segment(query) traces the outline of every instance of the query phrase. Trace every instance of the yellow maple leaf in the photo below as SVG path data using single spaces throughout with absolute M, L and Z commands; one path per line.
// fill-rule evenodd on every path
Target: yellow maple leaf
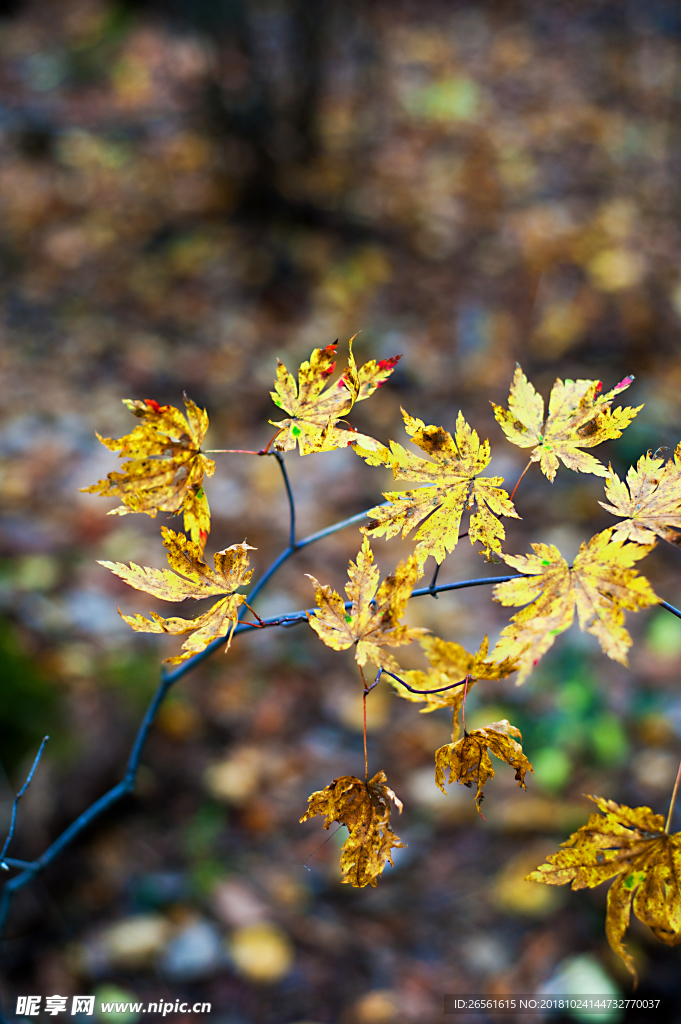
M 137 632 L 180 634 L 192 633 L 182 645 L 184 654 L 166 659 L 172 665 L 203 651 L 215 638 L 226 636 L 228 650 L 238 619 L 238 610 L 247 598 L 235 591 L 250 582 L 252 572 L 249 568 L 249 551 L 254 549 L 246 543 L 235 544 L 214 555 L 214 572 L 203 560 L 200 546 L 186 539 L 185 535 L 162 526 L 162 537 L 171 569 L 158 569 L 107 561 L 99 562 L 133 587 L 166 601 L 178 602 L 191 598 L 198 600 L 206 597 L 217 596 L 221 598 L 209 610 L 193 619 L 165 618 L 151 611 L 151 621 L 140 614 L 120 616 Z
M 509 659 L 500 662 L 488 660 L 489 643 L 486 635 L 483 640 L 478 651 L 470 653 L 462 645 L 433 636 L 424 636 L 418 640 L 430 665 L 429 671 L 400 669 L 396 674 L 416 690 L 435 690 L 469 678 L 468 694 L 477 679 L 499 680 L 506 677 L 517 667 L 515 662 Z M 409 691 L 389 675 L 389 681 L 401 697 L 412 702 L 426 703 L 419 712 L 428 713 L 445 707 L 452 708 L 455 722 L 455 741 L 458 737 L 458 715 L 463 702 L 464 686 L 436 693 L 418 695 Z
M 555 638 L 572 624 L 576 606 L 580 628 L 596 636 L 605 654 L 625 665 L 632 640 L 624 625 L 624 610 L 637 611 L 659 602 L 647 579 L 638 575 L 632 566 L 651 551 L 651 547 L 613 540 L 611 527 L 582 544 L 571 568 L 554 545 L 531 544 L 535 554 L 524 556 L 503 555 L 505 562 L 528 576 L 495 585 L 493 598 L 506 606 L 526 606 L 514 616 L 502 632 L 493 654 L 495 660 L 512 659 L 519 663 L 518 685 L 523 682 L 546 651 L 553 645 Z
M 122 465 L 122 472 L 112 472 L 92 486 L 80 489 L 85 492 L 122 498 L 123 504 L 107 513 L 121 515 L 140 511 L 154 517 L 160 511 L 184 514 L 184 529 L 204 549 L 210 528 L 210 512 L 203 486 L 204 476 L 213 476 L 216 463 L 201 453 L 200 448 L 208 427 L 208 414 L 185 396 L 186 418 L 178 409 L 169 405 L 161 406 L 153 400 L 123 400 L 132 413 L 143 421 L 129 434 L 117 439 L 96 436 L 110 451 L 120 451 L 119 457 L 130 459 Z
M 383 646 L 398 646 L 410 643 L 426 632 L 424 628 L 399 624 L 419 573 L 414 555 L 400 562 L 394 573 L 388 576 L 379 586 L 380 572 L 374 561 L 369 542 L 365 535 L 356 563 L 350 561 L 345 591 L 353 607 L 346 611 L 342 597 L 327 585 L 322 585 L 312 576 L 318 610 L 307 616 L 311 626 L 326 645 L 340 651 L 355 646 L 355 658 L 361 668 L 368 660 L 379 666 L 394 670 L 399 667 L 393 657 L 383 650 Z
M 623 939 L 629 924 L 632 905 L 635 914 L 662 941 L 670 945 L 681 943 L 681 893 L 679 889 L 681 874 L 681 833 L 669 834 L 665 829 L 663 816 L 654 814 L 649 807 L 631 808 L 597 796 L 590 796 L 603 814 L 595 813 L 541 865 L 527 876 L 527 880 L 554 885 L 572 883 L 572 889 L 592 888 L 611 878 L 615 879 L 608 893 L 606 923 L 606 935 L 613 950 L 621 957 L 636 981 L 633 959 L 624 946 Z
M 518 740 L 522 740 L 520 730 L 510 724 L 507 719 L 465 732 L 462 738 L 439 748 L 435 754 L 436 769 L 435 780 L 442 792 L 446 794 L 445 783 L 455 781 L 470 788 L 475 783 L 477 787 L 475 800 L 478 808 L 483 797 L 482 788 L 495 774 L 489 754 L 490 750 L 498 758 L 507 762 L 515 771 L 519 787 L 526 788 L 524 780 L 526 771 L 534 771 Z M 449 768 L 449 779 L 444 775 Z
M 518 365 L 510 389 L 508 410 L 492 403 L 495 415 L 509 441 L 522 448 L 533 448 L 530 458 L 531 462 L 539 462 L 542 471 L 551 482 L 554 478 L 560 462 L 575 471 L 603 476 L 609 475 L 606 467 L 591 455 L 580 450 L 620 436 L 643 406 L 611 409 L 614 397 L 632 384 L 633 376 L 626 377 L 607 394 L 600 395 L 602 385 L 600 381 L 588 380 L 555 380 L 549 399 L 549 416 L 544 424 L 544 402 Z
M 337 342 L 322 349 L 314 349 L 309 360 L 301 364 L 298 373 L 298 382 L 279 360 L 274 390 L 271 394 L 274 404 L 288 414 L 287 420 L 269 422 L 281 430 L 274 442 L 274 449 L 281 452 L 294 450 L 298 443 L 300 455 L 330 451 L 347 446 L 354 441 L 359 441 L 370 449 L 379 444 L 372 437 L 360 434 L 347 425 L 341 428 L 337 423 L 349 413 L 356 402 L 365 400 L 389 378 L 400 356 L 378 361 L 372 360 L 357 369 L 350 340 L 348 365 L 342 376 L 332 385 L 327 387 L 328 380 L 335 368 Z
M 402 803 L 388 786 L 385 773 L 381 770 L 367 783 L 355 777 L 347 776 L 336 779 L 322 790 L 312 793 L 308 800 L 309 807 L 299 822 L 304 822 L 317 815 L 327 815 L 323 826 L 326 830 L 334 821 L 346 826 L 349 834 L 341 850 L 342 882 L 359 888 L 371 883 L 374 888 L 387 863 L 393 864 L 392 849 L 406 847 L 394 833 L 390 824 L 391 800 L 402 811 Z
M 629 540 L 640 543 L 654 543 L 656 535 L 673 543 L 679 543 L 681 536 L 673 527 L 681 528 L 681 442 L 671 459 L 664 466 L 664 460 L 648 454 L 640 458 L 636 466 L 628 470 L 625 483 L 609 468 L 609 474 L 605 487 L 606 496 L 611 504 L 600 502 L 601 506 L 615 515 L 627 518 L 615 526 L 613 535 L 616 539 Z
M 401 532 L 404 538 L 417 525 L 415 554 L 420 565 L 432 554 L 439 564 L 457 545 L 462 515 L 465 509 L 475 509 L 470 519 L 469 534 L 471 543 L 482 542 L 488 559 L 491 552 L 500 552 L 505 532 L 499 516 L 519 518 L 506 491 L 501 486 L 503 477 L 477 477 L 491 460 L 489 441 L 480 442 L 477 432 L 470 427 L 459 411 L 454 438 L 441 427 L 427 426 L 420 420 L 412 417 L 402 409 L 405 428 L 415 444 L 432 457 L 432 461 L 417 456 L 392 440 L 389 448 L 381 445 L 373 452 L 356 443 L 355 450 L 369 465 L 390 467 L 395 478 L 425 482 L 427 486 L 407 491 L 386 492 L 383 496 L 391 503 L 389 507 L 374 507 L 368 513 L 372 521 L 365 529 L 373 535 L 390 538 Z

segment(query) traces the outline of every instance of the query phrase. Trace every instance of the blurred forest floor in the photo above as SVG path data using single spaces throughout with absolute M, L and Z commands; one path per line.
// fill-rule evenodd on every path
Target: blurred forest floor
M 0 566 L 2 687 L 0 734 L 5 819 L 44 731 L 53 739 L 21 809 L 14 856 L 32 857 L 120 776 L 134 731 L 174 641 L 131 634 L 115 610 L 146 612 L 154 601 L 125 589 L 95 559 L 164 564 L 156 519 L 107 516 L 108 503 L 77 491 L 117 466 L 93 435 L 120 436 L 133 424 L 120 399 L 147 397 L 179 405 L 183 391 L 210 411 L 209 447 L 260 448 L 269 440 L 276 356 L 292 369 L 315 348 L 355 334 L 361 360 L 403 354 L 391 382 L 353 414 L 353 425 L 383 440 L 405 441 L 399 408 L 452 430 L 459 409 L 493 446 L 492 470 L 513 485 L 526 460 L 500 433 L 488 401 L 504 402 L 516 360 L 546 397 L 556 376 L 601 378 L 607 390 L 630 371 L 637 378 L 625 399 L 646 406 L 624 436 L 595 453 L 622 474 L 647 449 L 674 448 L 681 437 L 681 14 L 666 2 L 349 3 L 279 0 L 119 5 L 93 0 L 64 0 L 59 4 L 14 4 L 0 21 L 0 248 L 3 305 Z M 26 992 L 211 1001 L 213 1024 L 426 1024 L 441 1019 L 443 993 L 531 992 L 550 984 L 629 992 L 629 980 L 604 939 L 604 888 L 574 894 L 521 881 L 590 812 L 583 792 L 666 810 L 681 750 L 681 622 L 655 609 L 627 622 L 636 642 L 628 669 L 606 659 L 589 636 L 571 630 L 520 691 L 510 682 L 479 685 L 467 708 L 472 724 L 507 716 L 520 727 L 535 773 L 525 794 L 500 772 L 490 785 L 482 821 L 466 788 L 443 797 L 433 783 L 433 750 L 449 738 L 446 712 L 425 716 L 381 687 L 369 699 L 370 767 L 383 769 L 406 807 L 396 831 L 409 845 L 373 891 L 339 886 L 339 832 L 324 846 L 320 819 L 298 826 L 308 794 L 340 774 L 362 773 L 361 700 L 352 657 L 329 652 L 306 627 L 244 636 L 177 686 L 164 706 L 145 753 L 136 796 L 100 821 L 15 903 L 2 953 L 4 1005 Z M 207 490 L 214 518 L 209 551 L 248 538 L 259 573 L 287 542 L 287 507 L 275 460 L 223 454 Z M 531 541 L 555 542 L 566 556 L 613 519 L 598 506 L 603 481 L 562 470 L 552 486 L 535 470 L 524 479 L 504 550 L 523 553 Z M 375 505 L 389 477 L 341 450 L 327 456 L 288 456 L 302 535 Z M 263 616 L 310 605 L 309 571 L 339 589 L 361 537 L 353 527 L 297 554 L 256 605 Z M 473 648 L 487 631 L 493 643 L 508 618 L 484 588 L 412 603 L 408 619 Z M 681 1001 L 680 956 L 635 923 L 629 935 L 642 978 L 639 993 Z M 661 544 L 642 569 L 661 596 L 681 603 L 681 552 Z M 464 540 L 442 568 L 440 583 L 494 572 Z M 374 543 L 382 569 L 390 570 L 410 545 Z

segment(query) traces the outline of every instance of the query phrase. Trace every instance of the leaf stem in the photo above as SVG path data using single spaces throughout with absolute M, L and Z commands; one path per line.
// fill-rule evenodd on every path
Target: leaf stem
M 512 501 L 521 482 L 525 475 L 528 471 L 532 464 L 532 460 L 530 460 L 521 474 L 510 496 L 510 500 Z
M 467 735 L 465 723 L 465 708 L 468 686 L 471 677 L 469 673 L 466 678 L 464 682 L 464 690 L 462 706 L 462 725 L 465 737 Z
M 672 794 L 665 828 L 665 832 L 669 833 L 672 820 L 673 812 L 679 786 L 681 779 L 681 762 L 680 762 Z
M 368 762 L 367 739 L 366 699 L 370 688 L 367 685 L 361 665 L 358 665 L 363 684 L 363 734 L 364 750 L 365 772 L 365 784 L 368 784 Z M 376 683 L 373 684 L 375 687 Z

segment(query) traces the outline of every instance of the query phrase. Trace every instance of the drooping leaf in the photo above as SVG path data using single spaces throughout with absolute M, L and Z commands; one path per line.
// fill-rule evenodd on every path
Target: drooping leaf
M 273 403 L 289 415 L 286 420 L 269 422 L 282 430 L 273 443 L 276 451 L 294 451 L 297 443 L 301 455 L 330 451 L 347 446 L 356 440 L 371 449 L 379 444 L 373 438 L 358 433 L 346 424 L 341 427 L 337 423 L 348 414 L 356 402 L 365 400 L 388 379 L 400 357 L 377 361 L 372 359 L 358 369 L 353 356 L 351 339 L 349 347 L 349 361 L 344 373 L 333 385 L 326 386 L 335 368 L 337 342 L 322 349 L 315 349 L 309 360 L 300 365 L 297 384 L 293 376 L 282 363 L 278 363 L 275 391 L 271 392 Z
M 491 460 L 489 441 L 480 442 L 477 432 L 470 427 L 459 411 L 454 438 L 441 427 L 427 425 L 402 410 L 406 430 L 415 444 L 431 457 L 432 461 L 417 456 L 393 441 L 373 452 L 356 443 L 355 450 L 369 465 L 390 467 L 395 478 L 423 482 L 427 485 L 414 490 L 386 492 L 383 496 L 391 503 L 389 507 L 374 507 L 368 513 L 372 521 L 366 529 L 371 535 L 389 538 L 401 533 L 404 538 L 417 526 L 415 555 L 421 566 L 430 554 L 440 563 L 457 545 L 463 510 L 471 510 L 469 533 L 471 543 L 482 542 L 488 559 L 491 552 L 499 553 L 505 532 L 499 516 L 519 518 L 507 493 L 501 486 L 503 477 L 477 477 Z
M 681 535 L 675 528 L 681 528 L 681 442 L 671 459 L 664 466 L 664 460 L 647 454 L 639 459 L 637 466 L 628 470 L 625 484 L 610 468 L 605 487 L 606 496 L 611 503 L 598 502 L 604 508 L 615 515 L 628 518 L 614 526 L 614 539 L 629 540 L 640 543 L 655 543 L 656 535 L 677 545 L 681 540 Z
M 350 561 L 345 591 L 353 606 L 346 611 L 342 597 L 327 585 L 322 585 L 312 576 L 318 610 L 307 616 L 311 626 L 327 646 L 339 651 L 355 646 L 355 658 L 361 667 L 368 661 L 393 671 L 399 668 L 394 658 L 384 650 L 384 646 L 399 646 L 410 643 L 428 631 L 423 628 L 401 625 L 399 621 L 403 614 L 419 573 L 414 555 L 399 563 L 394 573 L 390 575 L 379 586 L 380 570 L 374 565 L 373 552 L 365 535 L 356 563 Z
M 333 821 L 348 827 L 349 834 L 341 850 L 342 882 L 359 888 L 371 883 L 374 888 L 387 863 L 393 864 L 392 849 L 406 847 L 395 834 L 390 824 L 391 800 L 402 811 L 402 803 L 388 786 L 385 773 L 381 770 L 367 783 L 351 776 L 338 778 L 322 790 L 312 793 L 308 799 L 309 807 L 301 819 L 301 823 L 319 814 L 327 816 L 323 826 L 327 830 Z
M 198 600 L 206 597 L 217 596 L 221 598 L 209 610 L 193 619 L 165 618 L 151 611 L 151 621 L 140 614 L 120 616 L 137 632 L 191 634 L 181 646 L 185 654 L 165 659 L 170 664 L 178 663 L 202 651 L 216 638 L 226 636 L 228 650 L 238 618 L 238 611 L 246 596 L 236 593 L 238 588 L 249 583 L 252 575 L 249 565 L 249 551 L 254 549 L 246 543 L 235 544 L 214 555 L 214 571 L 203 561 L 201 547 L 180 534 L 163 526 L 162 537 L 171 569 L 158 569 L 107 561 L 99 562 L 133 587 L 166 601 L 178 602 L 191 598 Z
M 649 807 L 632 808 L 598 796 L 590 796 L 601 812 L 590 815 L 589 820 L 561 844 L 561 848 L 528 876 L 528 880 L 555 885 L 572 883 L 571 889 L 592 888 L 609 879 L 615 879 L 608 893 L 606 924 L 606 934 L 611 947 L 624 961 L 631 974 L 636 978 L 633 959 L 624 946 L 623 939 L 629 924 L 632 906 L 636 916 L 653 931 L 657 938 L 669 945 L 681 943 L 681 833 L 669 834 L 664 830 L 664 816 L 654 814 Z
M 436 771 L 436 784 L 446 794 L 445 783 L 455 781 L 470 788 L 474 783 L 477 787 L 475 800 L 478 808 L 483 797 L 482 788 L 495 774 L 489 754 L 490 750 L 498 758 L 507 762 L 515 771 L 519 787 L 526 788 L 524 780 L 527 771 L 534 771 L 522 748 L 520 731 L 505 719 L 465 733 L 463 738 L 439 748 L 435 753 Z M 444 775 L 449 768 L 449 779 Z
M 496 585 L 493 598 L 506 606 L 526 606 L 513 617 L 502 633 L 493 655 L 498 660 L 509 658 L 518 661 L 520 669 L 517 684 L 523 682 L 546 651 L 553 645 L 555 638 L 572 624 L 576 607 L 580 628 L 596 636 L 603 650 L 609 657 L 626 665 L 631 638 L 624 626 L 624 610 L 637 611 L 659 602 L 648 581 L 631 567 L 650 551 L 652 547 L 612 540 L 613 527 L 598 534 L 583 544 L 571 568 L 554 545 L 531 544 L 535 554 L 524 556 L 503 555 L 505 562 L 528 576 Z
M 489 643 L 486 635 L 483 640 L 478 651 L 471 653 L 458 643 L 443 640 L 435 636 L 423 636 L 418 640 L 431 666 L 428 671 L 400 669 L 396 674 L 416 690 L 434 690 L 465 679 L 470 676 L 467 692 L 471 690 L 477 679 L 497 680 L 507 677 L 518 666 L 510 659 L 500 662 L 488 660 Z M 386 677 L 401 697 L 412 702 L 424 703 L 424 707 L 420 708 L 420 713 L 428 713 L 444 707 L 452 708 L 456 722 L 454 739 L 458 738 L 458 715 L 463 701 L 464 686 L 426 695 L 418 695 L 411 692 L 391 677 Z
M 161 406 L 153 400 L 123 400 L 129 410 L 143 421 L 129 434 L 117 439 L 97 437 L 110 451 L 120 451 L 119 457 L 129 459 L 122 466 L 122 472 L 112 472 L 92 486 L 80 489 L 85 492 L 122 498 L 123 504 L 108 513 L 122 515 L 134 512 L 143 512 L 154 518 L 159 511 L 175 513 L 183 511 L 185 531 L 190 534 L 192 541 L 204 548 L 210 528 L 210 512 L 203 486 L 204 476 L 213 476 L 216 463 L 201 453 L 200 448 L 208 427 L 208 414 L 185 396 L 186 418 L 178 409 L 169 405 Z
M 508 439 L 521 448 L 533 448 L 530 458 L 532 462 L 539 462 L 542 471 L 550 481 L 554 480 L 560 461 L 571 470 L 603 476 L 608 476 L 608 469 L 591 455 L 580 449 L 593 447 L 604 441 L 619 437 L 643 406 L 611 408 L 615 396 L 632 384 L 633 376 L 626 377 L 607 394 L 601 396 L 602 382 L 591 380 L 555 380 L 549 399 L 549 416 L 544 424 L 544 402 L 518 365 L 510 389 L 508 410 L 493 403 L 494 413 Z

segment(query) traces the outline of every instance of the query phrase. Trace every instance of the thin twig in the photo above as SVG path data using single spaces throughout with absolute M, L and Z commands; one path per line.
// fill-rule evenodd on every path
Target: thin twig
M 381 668 L 377 677 L 375 686 L 383 672 L 398 682 L 411 692 L 415 694 L 422 695 L 437 694 L 465 684 L 470 679 L 470 675 L 458 682 L 440 688 L 427 690 L 418 690 L 413 688 L 398 676 L 388 670 Z
M 671 798 L 669 810 L 665 827 L 665 832 L 669 833 L 670 827 L 671 825 L 673 812 L 678 790 L 681 779 L 681 762 L 680 762 Z
M 274 455 L 280 467 L 283 477 L 288 498 L 290 515 L 289 522 L 289 547 L 292 551 L 296 549 L 295 533 L 296 521 L 296 516 L 295 503 L 290 482 L 283 457 L 279 452 L 275 452 Z
M 42 741 L 26 780 L 24 784 L 14 798 L 12 813 L 9 831 L 2 850 L 0 853 L 0 869 L 8 871 L 11 865 L 5 861 L 5 855 L 12 841 L 15 831 L 18 806 L 19 801 L 22 797 L 31 783 L 35 772 L 42 756 L 44 748 L 50 736 L 45 736 Z

